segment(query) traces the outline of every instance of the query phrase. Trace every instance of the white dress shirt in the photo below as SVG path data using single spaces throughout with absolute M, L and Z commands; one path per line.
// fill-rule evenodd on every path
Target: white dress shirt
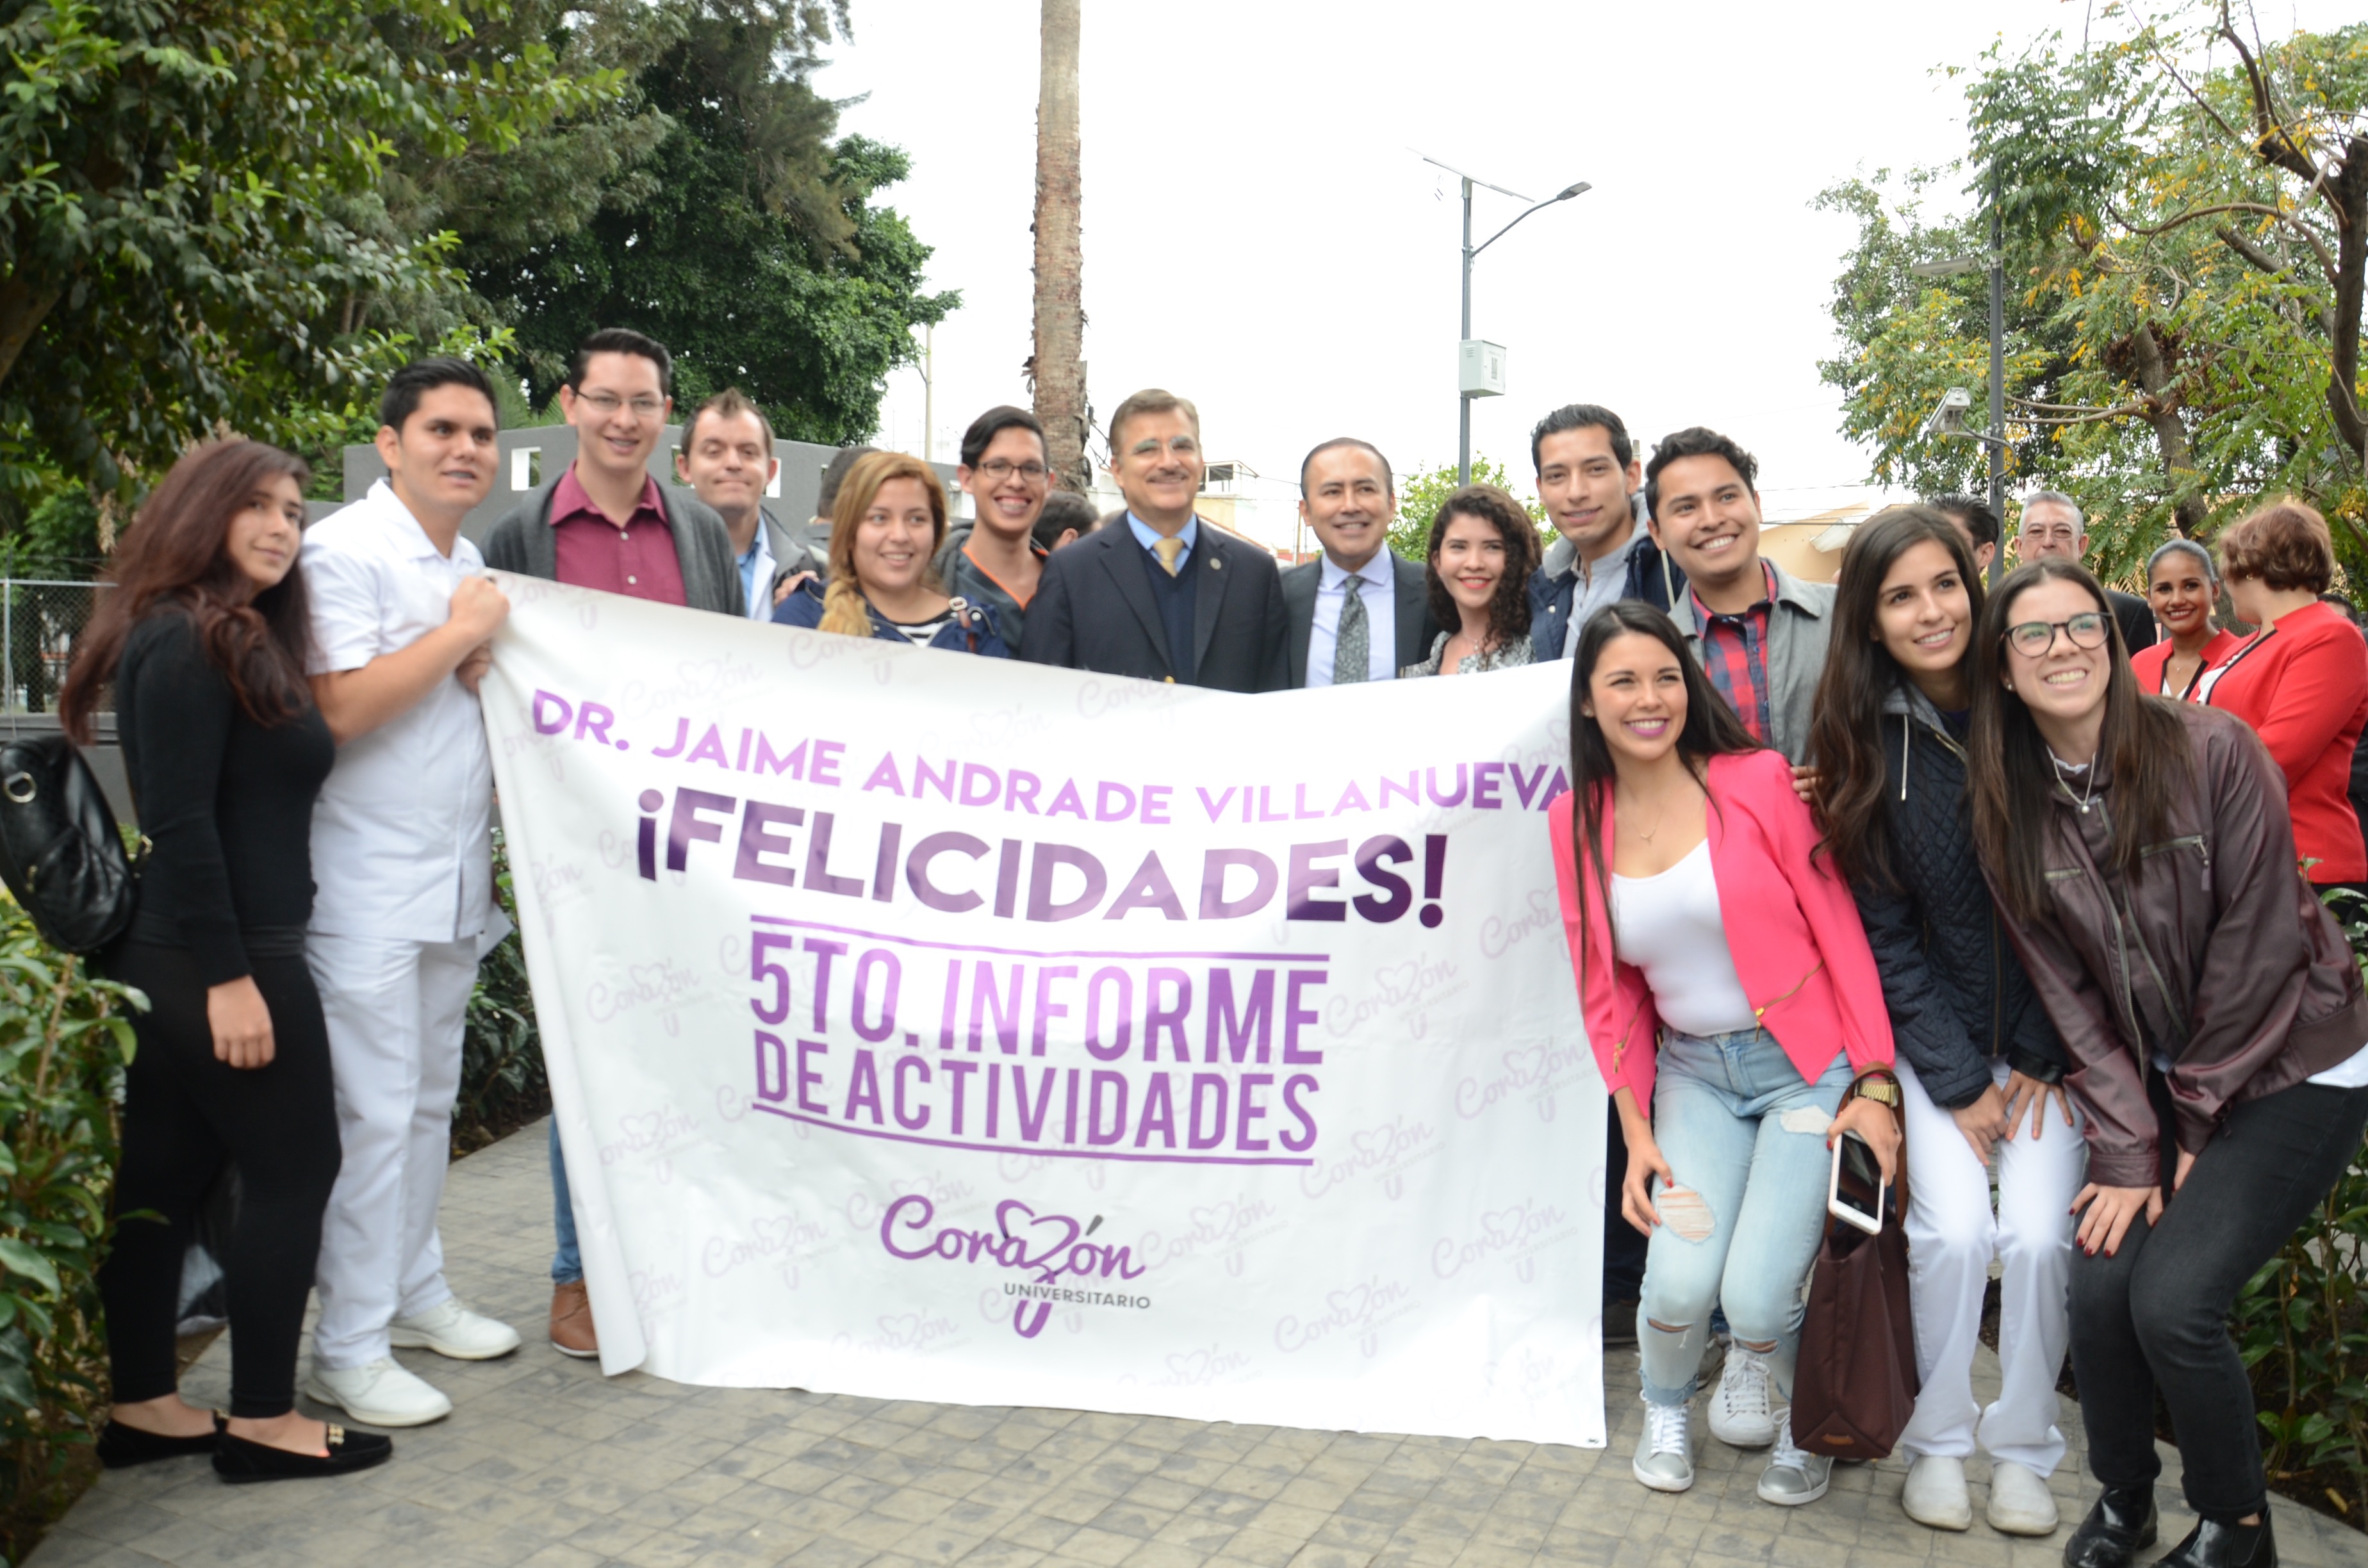
M 315 805 L 312 827 L 313 872 L 317 888 L 310 928 L 317 932 L 431 942 L 483 937 L 500 918 L 492 913 L 490 863 L 491 768 L 489 750 L 477 699 L 449 675 L 406 712 L 342 746 Z M 484 572 L 482 555 L 465 538 L 445 557 L 381 478 L 363 498 L 314 524 L 304 535 L 301 562 L 310 604 L 313 644 L 308 674 L 352 671 L 404 648 L 447 621 L 450 597 L 462 578 Z
M 1368 680 L 1392 680 L 1396 673 L 1395 622 L 1395 555 L 1383 548 L 1353 574 L 1361 580 L 1360 593 L 1369 622 Z M 1306 669 L 1306 686 L 1310 688 L 1333 685 L 1338 620 L 1346 603 L 1348 573 L 1327 554 L 1323 557 L 1315 601 Z

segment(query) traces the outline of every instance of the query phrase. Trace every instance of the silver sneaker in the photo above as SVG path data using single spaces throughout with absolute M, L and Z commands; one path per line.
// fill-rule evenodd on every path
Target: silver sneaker
M 1789 1407 L 1779 1414 L 1776 1434 L 1768 1462 L 1757 1485 L 1757 1494 L 1763 1502 L 1784 1506 L 1804 1506 L 1823 1497 L 1828 1489 L 1834 1461 L 1830 1457 L 1809 1454 L 1792 1444 Z
M 1772 1384 L 1765 1355 L 1736 1343 L 1728 1349 L 1718 1386 L 1707 1404 L 1711 1434 L 1732 1448 L 1746 1449 L 1766 1448 L 1777 1437 L 1772 1405 Z
M 1683 1493 L 1692 1486 L 1695 1477 L 1690 1441 L 1690 1408 L 1689 1404 L 1665 1405 L 1646 1403 L 1645 1423 L 1631 1466 L 1635 1478 L 1645 1487 L 1666 1493 Z

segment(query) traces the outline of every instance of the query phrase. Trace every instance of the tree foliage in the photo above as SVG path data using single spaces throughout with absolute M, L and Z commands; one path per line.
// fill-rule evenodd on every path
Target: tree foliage
M 1873 446 L 1873 478 L 1925 489 L 1961 488 L 1987 461 L 1978 444 L 1924 435 L 1922 422 L 1947 386 L 1987 391 L 1987 278 L 1978 272 L 1939 280 L 1913 277 L 1911 264 L 1987 250 L 1989 193 L 1996 179 L 2008 280 L 2006 361 L 2010 474 L 2070 491 L 2092 512 L 2109 566 L 2127 571 L 2166 531 L 2205 533 L 2269 494 L 2297 493 L 2328 512 L 2350 557 L 2368 562 L 2359 350 L 2362 266 L 2368 257 L 2368 23 L 2268 41 L 2224 5 L 2190 3 L 2161 12 L 2107 6 L 2086 50 L 2069 51 L 2056 35 L 2019 54 L 1998 44 L 1964 72 L 1971 135 L 1966 156 L 1951 168 L 1840 183 L 1821 202 L 1857 218 L 1861 234 L 1837 282 L 1832 308 L 1843 351 L 1820 369 L 1845 395 L 1844 430 Z M 1974 202 L 1964 219 L 1926 218 L 1932 187 L 1953 175 Z
M 1458 488 L 1458 468 L 1451 463 L 1395 475 L 1398 507 L 1397 520 L 1387 533 L 1390 550 L 1408 561 L 1422 562 L 1428 560 L 1429 529 L 1441 506 Z M 1540 528 L 1542 536 L 1552 539 L 1543 506 L 1513 488 L 1504 466 L 1475 456 L 1471 470 L 1474 483 L 1495 485 L 1516 496 Z
M 944 319 L 960 297 L 922 292 L 922 271 L 930 254 L 901 216 L 871 199 L 910 171 L 902 151 L 853 135 L 835 141 L 837 109 L 807 80 L 828 25 L 818 8 L 700 3 L 676 6 L 672 39 L 636 77 L 637 125 L 663 122 L 646 157 L 609 180 L 595 202 L 577 186 L 581 222 L 538 235 L 479 230 L 463 233 L 461 254 L 473 285 L 501 323 L 515 324 L 521 367 L 538 403 L 554 392 L 575 344 L 598 326 L 632 326 L 660 339 L 676 355 L 680 403 L 735 383 L 766 406 L 782 436 L 837 444 L 870 435 L 886 373 L 915 357 L 910 327 Z
M 291 406 L 332 394 L 400 349 L 390 334 L 338 329 L 338 301 L 369 295 L 424 295 L 450 286 L 451 237 L 433 231 L 372 233 L 355 224 L 355 207 L 370 200 L 400 142 L 438 159 L 511 150 L 529 129 L 586 110 L 623 86 L 620 78 L 563 72 L 547 45 L 527 40 L 496 53 L 471 48 L 474 17 L 503 17 L 504 0 L 464 7 L 439 0 L 376 0 L 369 7 L 316 0 L 0 0 L 0 484 L 24 502 L 59 470 L 107 493 L 136 490 L 135 472 L 163 467 L 191 439 L 222 424 L 275 436 Z

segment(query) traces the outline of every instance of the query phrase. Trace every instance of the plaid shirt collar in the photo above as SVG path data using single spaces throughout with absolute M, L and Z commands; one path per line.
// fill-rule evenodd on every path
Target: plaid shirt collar
M 1773 570 L 1764 559 L 1759 562 L 1764 588 L 1763 597 L 1737 615 L 1712 612 L 1691 585 L 1688 590 L 1700 635 L 1702 663 L 1712 684 L 1728 701 L 1756 740 L 1769 744 L 1771 725 L 1767 671 L 1767 636 L 1777 587 Z

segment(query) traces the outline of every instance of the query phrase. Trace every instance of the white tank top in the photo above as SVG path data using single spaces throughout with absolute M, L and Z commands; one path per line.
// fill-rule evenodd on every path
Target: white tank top
M 1641 970 L 1652 993 L 1660 1019 L 1668 1027 L 1699 1037 L 1751 1028 L 1757 1023 L 1731 956 L 1706 839 L 1669 869 L 1650 877 L 1611 876 L 1611 900 L 1617 957 Z

